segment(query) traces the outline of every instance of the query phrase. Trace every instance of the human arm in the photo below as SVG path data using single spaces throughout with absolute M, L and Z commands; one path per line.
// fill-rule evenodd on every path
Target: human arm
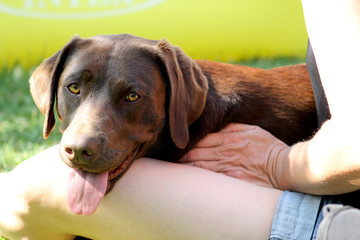
M 360 142 L 357 138 L 360 134 L 360 127 L 358 123 L 359 114 L 357 110 L 360 99 L 357 91 L 358 79 L 360 79 L 360 70 L 358 66 L 358 57 L 360 53 L 360 8 L 359 1 L 353 0 L 337 1 L 315 0 L 303 0 L 304 15 L 308 33 L 313 49 L 331 113 L 331 119 L 324 123 L 316 135 L 309 141 L 297 144 L 288 149 L 287 154 L 283 154 L 277 164 L 279 181 L 286 184 L 283 187 L 305 192 L 317 194 L 330 194 L 343 193 L 360 189 Z
M 239 130 L 230 131 L 225 134 L 219 132 L 217 136 L 221 141 L 216 145 L 206 137 L 199 145 L 204 150 L 194 149 L 182 160 L 194 165 L 221 172 L 248 180 L 255 181 L 261 185 L 293 190 L 315 194 L 330 194 L 347 192 L 356 190 L 360 188 L 360 142 L 357 138 L 360 134 L 360 127 L 358 123 L 359 115 L 357 109 L 360 102 L 358 91 L 357 82 L 360 77 L 360 72 L 357 59 L 360 53 L 360 18 L 358 2 L 354 0 L 337 1 L 317 0 L 303 0 L 304 13 L 310 40 L 313 47 L 320 74 L 332 116 L 330 120 L 325 123 L 311 141 L 302 142 L 290 147 L 282 145 L 278 140 L 261 129 L 257 129 L 255 134 L 248 134 L 253 131 L 253 126 L 238 127 Z M 249 148 L 243 148 L 238 162 L 234 165 L 232 170 L 223 166 L 214 166 L 225 162 L 229 159 L 227 151 L 221 157 L 222 161 L 215 163 L 214 158 L 206 156 L 204 148 L 225 148 L 229 144 L 227 139 L 243 141 L 246 134 Z M 211 152 L 219 154 L 218 149 Z M 213 134 L 212 139 L 217 138 Z
M 360 76 L 360 70 L 358 66 L 358 57 L 360 53 L 360 6 L 359 1 L 353 0 L 338 1 L 310 0 L 302 0 L 307 29 L 317 63 L 322 82 L 332 116 L 330 120 L 326 122 L 312 140 L 308 143 L 295 145 L 289 154 L 293 166 L 305 167 L 308 181 L 320 190 L 329 188 L 330 193 L 338 193 L 356 190 L 360 188 L 360 142 L 358 138 L 360 133 L 358 104 L 360 100 L 357 90 Z M 302 162 L 295 157 L 301 152 L 305 152 L 307 161 Z M 301 178 L 295 174 L 294 181 Z
M 76 235 L 81 235 L 93 239 L 197 239 L 266 239 L 269 235 L 273 217 L 281 192 L 274 189 L 265 188 L 249 183 L 192 167 L 145 158 L 136 160 L 129 169 L 115 185 L 111 192 L 106 195 L 95 212 L 88 216 L 73 214 L 68 207 L 66 202 L 66 180 L 70 169 L 61 161 L 57 145 L 21 163 L 14 171 L 0 176 L 0 185 L 9 187 L 2 187 L 0 202 L 0 234 L 13 240 L 20 239 L 71 239 Z

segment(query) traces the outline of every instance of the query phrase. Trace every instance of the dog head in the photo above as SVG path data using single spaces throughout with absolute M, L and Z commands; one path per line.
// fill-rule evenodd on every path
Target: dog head
M 70 167 L 82 169 L 89 172 L 112 172 L 110 178 L 116 176 L 126 168 L 133 159 L 139 157 L 150 145 L 156 141 L 158 135 L 168 124 L 172 141 L 179 148 L 184 148 L 189 140 L 188 128 L 201 114 L 205 105 L 207 86 L 207 80 L 196 63 L 187 56 L 178 48 L 171 45 L 164 40 L 158 41 L 149 40 L 129 35 L 117 35 L 97 36 L 86 39 L 75 36 L 65 47 L 43 62 L 34 72 L 30 81 L 30 89 L 35 102 L 40 110 L 45 115 L 44 132 L 44 138 L 48 137 L 55 123 L 54 108 L 56 107 L 61 124 L 59 129 L 63 134 L 60 152 L 62 158 Z

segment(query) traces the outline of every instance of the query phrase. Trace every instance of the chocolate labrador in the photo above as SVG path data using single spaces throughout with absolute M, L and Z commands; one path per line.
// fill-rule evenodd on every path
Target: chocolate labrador
M 315 104 L 311 85 L 305 64 L 283 67 L 267 70 L 203 60 L 196 61 L 191 59 L 179 48 L 171 45 L 165 40 L 158 41 L 146 39 L 126 34 L 120 35 L 103 35 L 85 39 L 76 36 L 62 49 L 42 63 L 33 74 L 30 82 L 31 92 L 37 106 L 45 116 L 44 137 L 48 137 L 55 123 L 54 111 L 55 105 L 61 122 L 60 130 L 63 134 L 60 146 L 60 154 L 64 162 L 75 170 L 69 181 L 68 194 L 69 205 L 76 214 L 90 214 L 95 210 L 105 193 L 135 159 L 144 156 L 175 162 L 209 132 L 217 131 L 232 122 L 244 123 L 261 126 L 289 145 L 308 138 L 316 131 L 317 124 Z

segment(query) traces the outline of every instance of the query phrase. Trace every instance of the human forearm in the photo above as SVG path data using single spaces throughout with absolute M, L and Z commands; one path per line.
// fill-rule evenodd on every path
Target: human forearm
M 282 153 L 281 158 L 278 163 L 278 181 L 280 188 L 304 192 L 314 194 L 335 194 L 348 192 L 360 189 L 360 145 L 357 140 L 356 128 L 352 128 L 348 126 L 340 127 L 336 120 L 328 120 L 322 127 L 313 139 L 309 141 L 296 144 Z

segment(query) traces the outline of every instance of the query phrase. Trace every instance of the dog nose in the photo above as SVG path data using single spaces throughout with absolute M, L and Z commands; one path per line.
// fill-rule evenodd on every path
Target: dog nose
M 62 144 L 63 148 L 62 150 L 64 154 L 68 160 L 74 163 L 79 163 L 83 165 L 89 164 L 91 162 L 97 158 L 99 154 L 100 142 L 101 141 L 94 137 L 81 136 L 71 137 L 72 136 L 68 136 L 64 139 L 62 139 Z

